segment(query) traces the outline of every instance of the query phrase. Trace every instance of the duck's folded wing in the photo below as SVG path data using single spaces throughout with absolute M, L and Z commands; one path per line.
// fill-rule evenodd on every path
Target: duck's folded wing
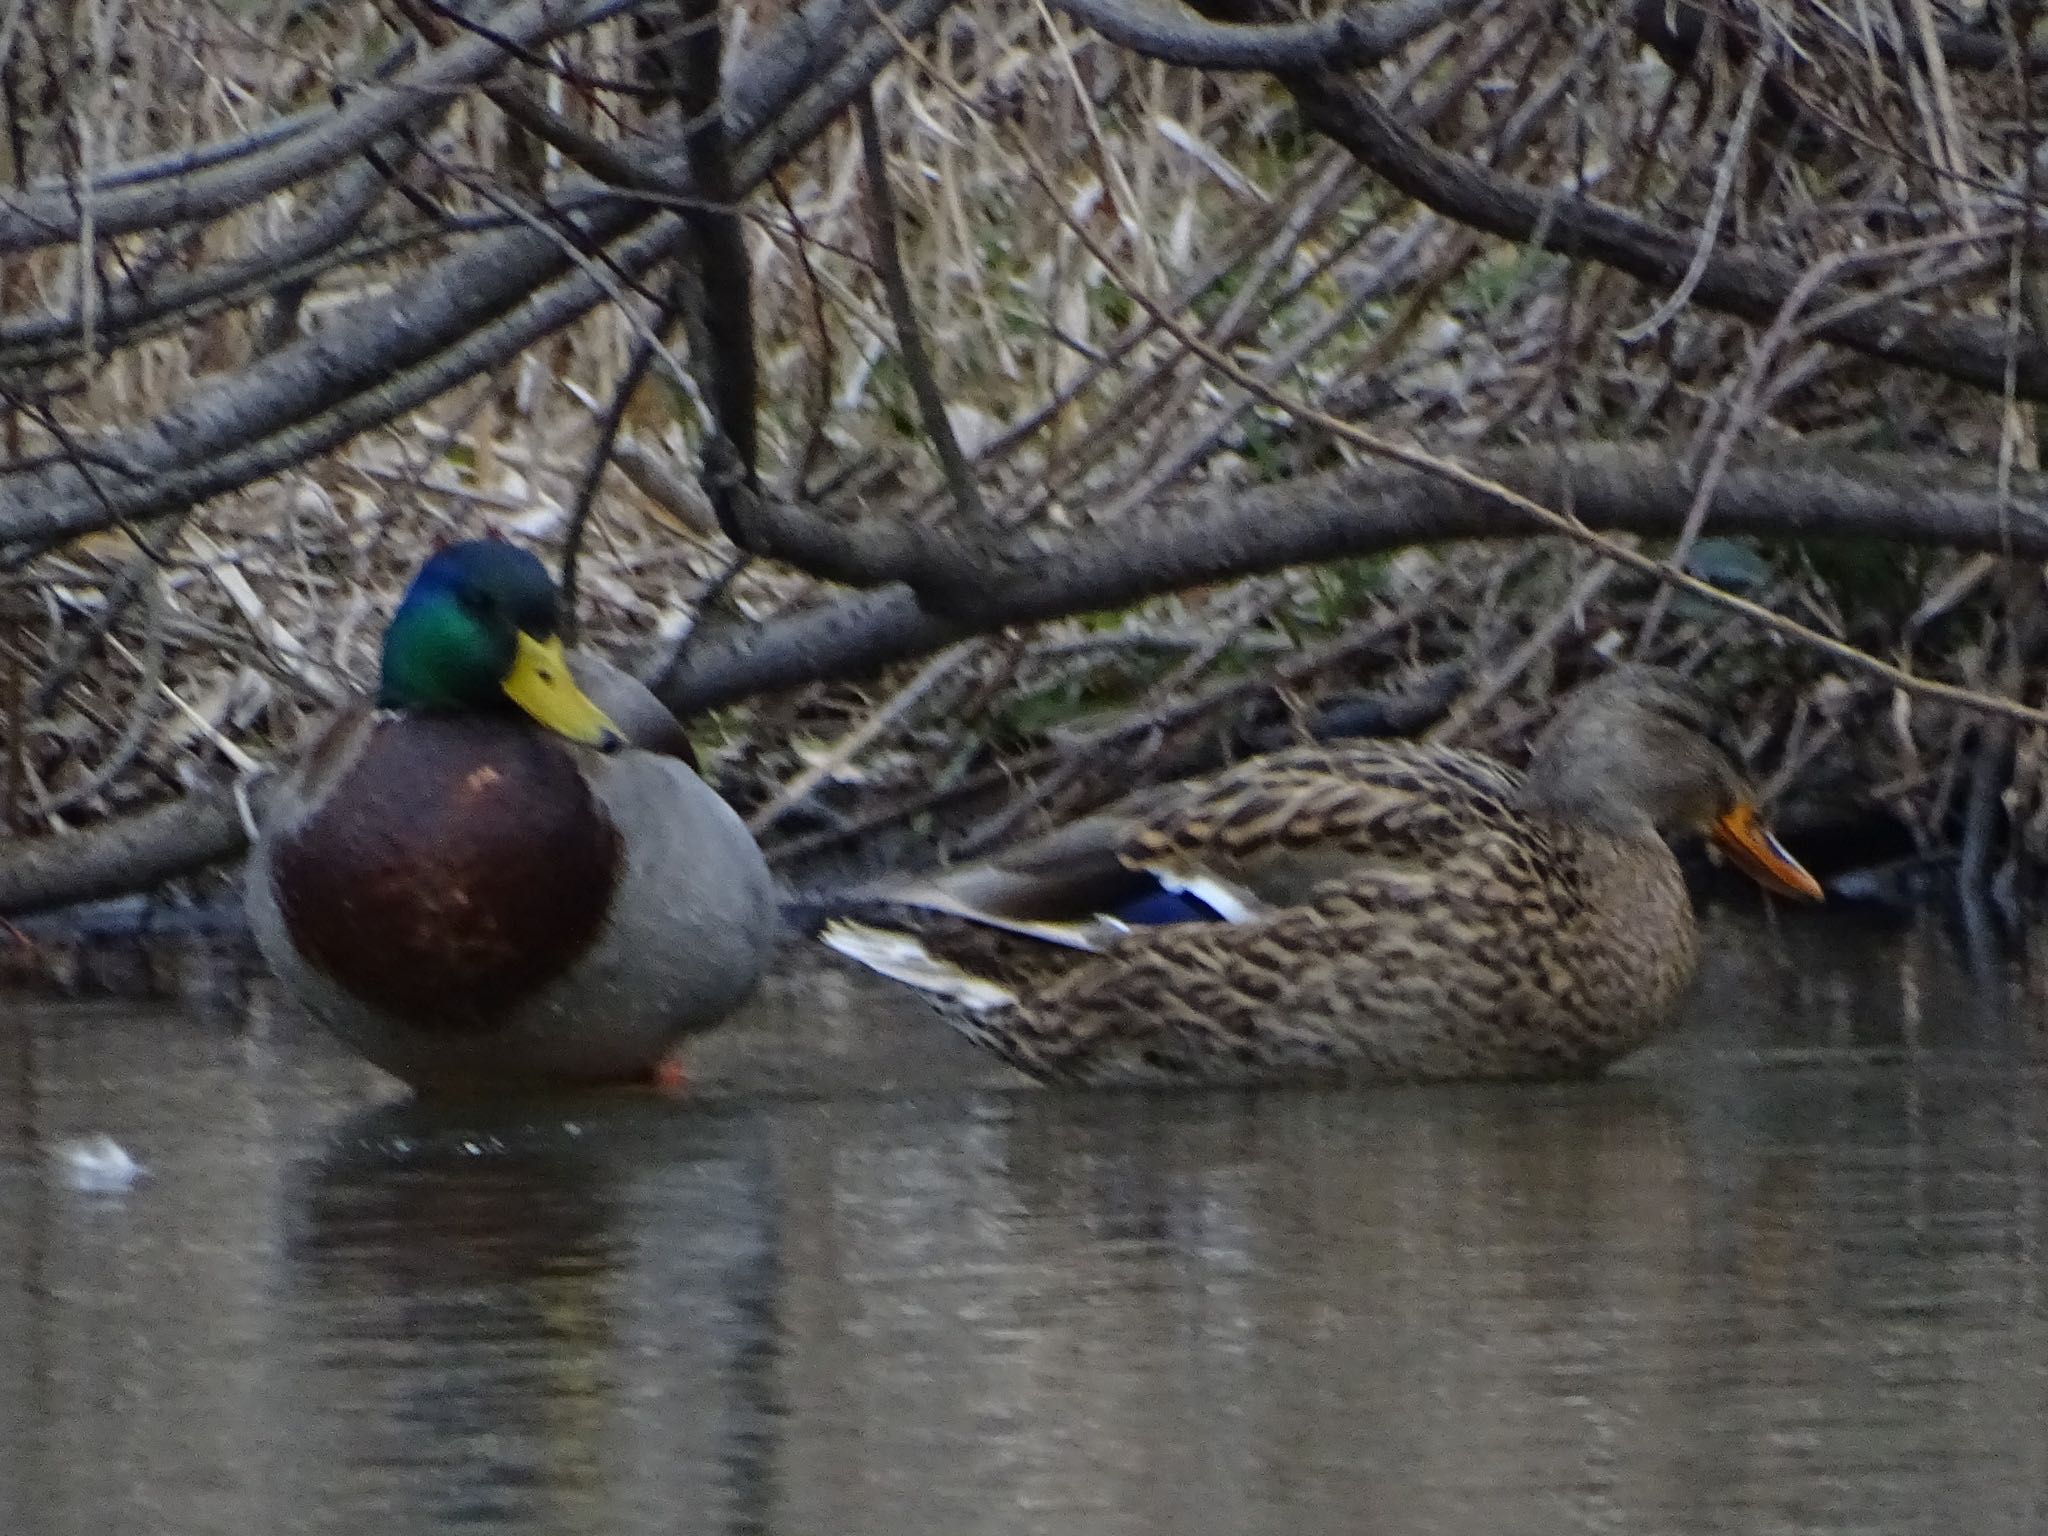
M 1516 824 L 1517 775 L 1478 755 L 1401 743 L 1363 743 L 1349 746 L 1301 748 L 1265 756 L 1179 790 L 1127 825 L 1117 852 L 1122 863 L 1205 900 L 1231 918 L 1247 918 L 1300 902 L 1325 882 L 1348 880 L 1370 871 L 1397 879 L 1405 871 L 1427 869 L 1476 834 Z
M 888 883 L 867 893 L 879 901 L 949 914 L 1074 949 L 1097 949 L 1120 925 L 1105 919 L 1150 883 L 1149 877 L 1125 864 L 1119 853 L 1128 826 L 1120 817 L 1108 814 L 1081 820 L 987 860 L 933 876 Z
M 1399 743 L 1364 743 L 1342 747 L 1300 748 L 1252 759 L 1212 776 L 1147 789 L 1095 815 L 1011 848 L 984 862 L 875 891 L 882 899 L 948 913 L 1079 948 L 1098 948 L 1115 925 L 1104 920 L 1157 888 L 1186 894 L 1226 921 L 1247 921 L 1297 903 L 1322 884 L 1372 867 L 1390 872 L 1426 867 L 1478 828 L 1512 819 L 1517 776 L 1486 758 Z

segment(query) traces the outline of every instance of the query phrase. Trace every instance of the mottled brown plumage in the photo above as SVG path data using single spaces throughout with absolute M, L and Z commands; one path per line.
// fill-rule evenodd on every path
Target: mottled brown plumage
M 897 931 L 842 921 L 825 934 L 832 947 L 940 996 L 960 1029 L 1034 1077 L 1071 1081 L 1225 1080 L 1333 1072 L 1369 1081 L 1559 1077 L 1593 1072 L 1643 1041 L 1669 1016 L 1696 966 L 1696 927 L 1680 871 L 1659 830 L 1709 829 L 1753 875 L 1785 893 L 1817 898 L 1819 888 L 1756 827 L 1742 780 L 1695 691 L 1666 672 L 1625 668 L 1576 695 L 1541 739 L 1527 777 L 1476 754 L 1392 742 L 1292 750 L 1252 760 L 1208 779 L 1155 790 L 987 865 L 880 892 L 860 914 Z M 1124 928 L 1061 902 L 1078 892 L 1115 902 L 1120 874 L 1126 893 L 1151 881 L 1197 893 L 1235 920 Z

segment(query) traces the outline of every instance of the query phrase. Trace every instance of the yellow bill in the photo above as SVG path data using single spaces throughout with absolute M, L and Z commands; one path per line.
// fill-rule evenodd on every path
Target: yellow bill
M 559 637 L 540 642 L 521 630 L 514 666 L 501 685 L 507 696 L 538 723 L 572 741 L 610 751 L 622 746 L 624 738 L 610 719 L 573 680 Z
M 1744 802 L 1720 817 L 1711 827 L 1711 837 L 1736 867 L 1767 889 L 1788 897 L 1812 903 L 1824 900 L 1822 886 L 1783 847 L 1764 825 L 1754 806 Z

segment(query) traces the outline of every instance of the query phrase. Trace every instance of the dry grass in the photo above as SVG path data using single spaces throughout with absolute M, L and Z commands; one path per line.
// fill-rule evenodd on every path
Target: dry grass
M 1716 444 L 1805 440 L 2033 461 L 2031 412 L 1874 366 L 1791 333 L 1767 350 L 1757 330 L 1648 294 L 1620 277 L 1473 235 L 1391 194 L 1306 130 L 1273 84 L 1164 68 L 1079 35 L 1038 5 L 977 0 L 882 83 L 905 255 L 943 387 L 998 522 L 1046 529 L 1131 516 L 1192 483 L 1255 482 L 1332 462 L 1340 451 L 1202 372 L 1083 248 L 1077 222 L 1112 244 L 1124 269 L 1286 390 L 1436 447 L 1594 436 L 1661 436 L 1706 461 Z M 12 817 L 27 832 L 71 827 L 275 753 L 373 672 L 380 620 L 431 543 L 492 529 L 551 548 L 640 320 L 613 308 L 387 431 L 156 531 L 147 557 L 122 533 L 84 539 L 7 580 L 18 621 L 0 644 L 31 698 L 102 609 L 120 571 L 161 559 L 161 591 L 122 613 L 102 650 L 22 725 Z M 1128 781 L 1138 746 L 1164 768 L 1195 738 L 1272 729 L 1329 692 L 1457 662 L 1491 678 L 1490 705 L 1458 722 L 1467 737 L 1511 746 L 1556 678 L 1630 643 L 1650 594 L 1565 550 L 1453 550 L 1265 579 L 959 650 L 877 727 L 866 722 L 913 673 L 863 689 L 817 689 L 704 723 L 715 767 L 735 800 L 756 808 L 812 763 L 810 794 L 775 811 L 791 854 L 847 847 L 849 825 L 985 841 L 1015 826 L 997 759 L 1069 805 Z M 1812 263 L 1857 255 L 1856 282 L 1958 312 L 2007 305 L 2009 190 L 2019 181 L 2012 79 L 1885 69 L 1788 0 L 1764 8 L 1798 58 L 1791 75 L 1831 119 L 1818 149 L 1801 150 L 1736 63 L 1707 90 L 1683 86 L 1600 6 L 1493 0 L 1453 35 L 1425 38 L 1374 82 L 1445 145 L 1539 186 L 1583 185 L 1641 214 Z M 815 487 L 856 475 L 862 500 L 948 516 L 868 255 L 856 136 L 842 123 L 748 209 L 761 331 L 764 465 L 778 485 Z M 312 9 L 104 0 L 70 9 L 71 35 L 16 42 L 20 69 L 53 81 L 16 180 L 64 177 L 230 136 L 322 97 L 390 43 L 375 7 L 342 2 Z M 1754 679 L 1753 744 L 1799 788 L 1878 795 L 1931 839 L 1954 813 L 1960 724 L 1927 718 L 1680 607 L 1653 650 Z M 1765 551 L 1709 542 L 1704 558 L 1802 618 L 1965 681 L 1995 680 L 2012 586 L 1988 563 L 1877 552 Z M 731 554 L 703 520 L 679 524 L 613 472 L 592 531 L 582 623 L 599 648 L 641 652 L 680 633 Z M 68 370 L 54 410 L 71 432 L 145 419 L 251 352 L 260 315 L 235 310 Z M 457 105 L 409 175 L 416 192 L 459 217 L 564 176 L 479 98 Z M 699 417 L 682 380 L 654 379 L 628 416 L 634 441 L 688 462 Z M 125 262 L 229 256 L 303 205 L 286 192 L 174 249 L 119 241 Z M 327 277 L 302 322 L 382 292 L 459 236 Z M 9 314 L 77 303 L 74 249 L 5 269 Z M 761 618 L 818 596 L 801 575 L 753 568 L 727 594 L 740 617 Z M 1364 626 L 1377 636 L 1280 692 L 1233 685 Z M 631 129 L 618 100 L 554 88 L 554 103 L 603 134 Z M 617 26 L 573 42 L 574 63 L 601 77 L 632 67 Z M 2014 801 L 2023 821 L 2043 825 L 2042 751 L 2028 747 Z M 28 415 L 10 419 L 17 455 L 49 446 Z M 1018 145 L 1051 166 L 1060 196 L 1035 189 Z M 394 198 L 372 227 L 417 223 L 417 208 Z M 1183 720 L 1172 707 L 1208 688 L 1219 702 Z M 982 776 L 1003 793 L 932 798 Z

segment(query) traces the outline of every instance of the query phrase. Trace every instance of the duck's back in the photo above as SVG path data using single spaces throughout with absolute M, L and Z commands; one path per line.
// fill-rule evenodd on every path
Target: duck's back
M 1352 879 L 1365 872 L 1426 871 L 1467 849 L 1490 828 L 1509 834 L 1520 824 L 1516 804 L 1521 779 L 1504 765 L 1478 754 L 1399 742 L 1369 742 L 1337 747 L 1308 747 L 1267 754 L 1204 780 L 1167 787 L 1128 809 L 1119 855 L 1126 864 L 1163 871 L 1204 869 L 1243 883 L 1272 906 L 1290 905 L 1326 879 Z

